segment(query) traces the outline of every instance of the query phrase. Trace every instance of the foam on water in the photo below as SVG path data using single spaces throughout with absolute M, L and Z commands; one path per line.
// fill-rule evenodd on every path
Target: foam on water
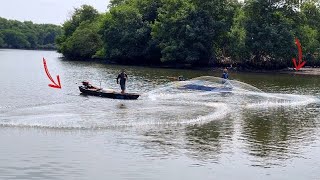
M 144 94 L 136 101 L 125 101 L 92 97 L 74 96 L 74 101 L 70 102 L 55 104 L 40 104 L 27 107 L 1 108 L 0 117 L 0 126 L 56 128 L 102 129 L 109 128 L 137 127 L 141 128 L 153 126 L 171 126 L 197 124 L 207 123 L 216 120 L 221 120 L 233 114 L 246 109 L 273 108 L 293 106 L 306 106 L 312 103 L 319 103 L 319 98 L 312 96 L 270 93 L 265 93 L 258 89 L 250 85 L 235 80 L 229 81 L 229 84 L 222 84 L 223 80 L 219 78 L 205 76 L 187 81 L 182 81 L 169 83 Z M 224 86 L 232 86 L 232 92 L 202 91 L 203 90 L 184 89 L 180 87 L 191 84 L 195 85 L 219 87 Z

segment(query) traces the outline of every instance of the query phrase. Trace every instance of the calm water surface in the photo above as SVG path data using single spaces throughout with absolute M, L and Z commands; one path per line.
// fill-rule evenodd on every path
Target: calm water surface
M 0 179 L 214 179 L 320 179 L 320 78 L 315 76 L 276 74 L 231 73 L 233 89 L 233 93 L 223 93 L 192 91 L 180 88 L 187 83 L 214 83 L 214 78 L 206 76 L 220 76 L 220 72 L 206 71 L 159 69 L 154 68 L 113 66 L 105 64 L 62 60 L 57 52 L 47 51 L 0 50 L 0 132 Z M 80 95 L 78 88 L 82 80 L 89 80 L 95 85 L 118 90 L 115 78 L 122 68 L 126 69 L 129 76 L 128 91 L 141 93 L 141 97 L 136 101 L 128 101 L 108 99 Z M 49 70 L 52 76 L 61 75 L 62 90 L 48 88 L 49 81 L 44 71 L 42 57 L 46 57 Z M 174 82 L 169 78 L 182 75 L 191 80 L 184 82 Z

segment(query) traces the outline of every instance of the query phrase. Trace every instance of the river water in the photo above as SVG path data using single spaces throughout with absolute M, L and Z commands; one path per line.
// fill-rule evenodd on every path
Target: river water
M 212 76 L 220 76 L 220 72 L 208 71 L 161 69 L 154 68 L 117 66 L 91 62 L 72 61 L 62 60 L 60 54 L 50 51 L 0 50 L 0 84 L 2 88 L 0 92 L 0 179 L 215 179 L 320 179 L 320 77 L 314 76 L 276 74 L 230 73 L 233 89 L 231 93 L 200 91 L 181 88 L 188 84 L 211 85 L 218 80 Z M 132 101 L 116 100 L 80 95 L 78 87 L 84 79 L 100 87 L 119 90 L 115 79 L 121 68 L 125 68 L 129 77 L 128 92 L 136 92 L 141 94 L 138 100 Z M 54 89 L 49 87 L 50 80 L 46 76 L 42 62 L 42 57 L 46 58 L 49 71 L 54 79 L 59 74 L 63 89 Z M 181 75 L 190 80 L 182 82 L 173 82 L 172 78 Z

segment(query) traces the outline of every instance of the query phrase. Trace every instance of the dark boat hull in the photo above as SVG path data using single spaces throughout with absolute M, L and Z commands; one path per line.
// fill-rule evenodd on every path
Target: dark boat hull
M 116 99 L 120 99 L 133 100 L 137 99 L 140 95 L 138 94 L 130 93 L 126 93 L 122 94 L 120 93 L 107 91 L 103 90 L 95 89 L 88 89 L 82 86 L 79 86 L 79 88 L 80 92 L 86 95 L 89 95 L 102 97 Z

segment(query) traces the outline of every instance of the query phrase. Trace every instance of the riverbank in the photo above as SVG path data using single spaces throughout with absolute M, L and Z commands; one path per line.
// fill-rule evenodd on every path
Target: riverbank
M 60 58 L 66 61 L 85 61 L 100 62 L 105 64 L 109 64 L 121 66 L 129 66 L 146 67 L 153 68 L 174 69 L 198 70 L 213 71 L 217 71 L 215 72 L 222 71 L 225 67 L 226 66 L 204 67 L 195 67 L 190 64 L 183 64 L 167 65 L 169 64 L 163 65 L 158 64 L 156 65 L 142 64 L 138 65 L 126 64 L 120 64 L 113 61 L 109 61 L 105 59 L 94 58 L 85 60 L 71 60 L 61 56 Z M 270 73 L 286 74 L 305 75 L 320 76 L 320 68 L 308 67 L 302 68 L 297 71 L 293 68 L 289 67 L 284 69 L 276 70 L 264 70 L 250 69 L 246 68 L 246 69 L 235 67 L 227 67 L 230 72 L 238 72 L 255 73 L 272 74 Z M 45 51 L 57 51 L 54 49 L 40 49 L 38 50 Z M 36 49 L 12 49 L 15 50 L 25 50 L 36 51 Z M 5 48 L 0 48 L 0 50 L 9 50 L 11 49 Z
M 302 68 L 298 70 L 296 70 L 293 68 L 288 68 L 277 70 L 263 70 L 243 69 L 239 69 L 236 67 L 228 67 L 226 68 L 230 71 L 228 72 L 237 72 L 252 73 L 271 74 L 275 74 L 273 73 L 280 74 L 286 74 L 305 75 L 320 76 L 320 68 L 314 68 L 310 67 Z M 191 67 L 185 66 L 181 67 L 173 66 L 146 66 L 149 67 L 153 68 L 176 69 L 181 69 L 200 70 L 214 71 L 216 72 L 220 71 L 222 72 L 225 67 L 221 66 L 222 67 L 216 67 L 212 68 L 208 67 Z
M 316 68 L 306 67 L 307 68 L 302 68 L 297 71 L 293 68 L 288 68 L 288 70 L 281 71 L 281 73 L 286 73 L 300 75 L 311 75 L 320 76 L 320 68 Z
M 128 66 L 147 67 L 152 68 L 173 69 L 177 69 L 194 70 L 215 71 L 223 71 L 223 69 L 227 67 L 227 69 L 231 72 L 237 72 L 254 73 L 275 74 L 273 73 L 280 74 L 290 74 L 303 75 L 307 75 L 320 76 L 320 68 L 308 67 L 302 68 L 298 70 L 298 71 L 293 68 L 290 67 L 282 69 L 274 70 L 266 70 L 260 69 L 262 70 L 252 69 L 246 68 L 246 69 L 235 67 L 229 67 L 220 65 L 220 66 L 211 67 L 205 66 L 207 67 L 199 66 L 195 67 L 190 64 L 183 64 L 167 65 L 169 64 L 163 65 L 159 65 L 161 64 L 155 65 L 141 64 L 137 65 L 127 64 L 120 64 L 112 61 L 108 61 L 104 59 L 90 59 L 90 61 L 97 62 L 103 62 L 107 64 L 117 65 L 122 66 Z
M 280 74 L 288 74 L 301 75 L 305 75 L 320 76 L 320 68 L 307 67 L 299 69 L 300 70 L 296 70 L 293 68 L 289 68 L 288 66 L 288 68 L 277 70 L 256 70 L 244 69 L 230 68 L 229 71 L 234 72 L 238 72 L 253 73 L 270 74 L 275 74 L 273 73 Z M 220 68 L 215 68 L 214 71 L 219 71 L 223 69 L 222 67 Z

